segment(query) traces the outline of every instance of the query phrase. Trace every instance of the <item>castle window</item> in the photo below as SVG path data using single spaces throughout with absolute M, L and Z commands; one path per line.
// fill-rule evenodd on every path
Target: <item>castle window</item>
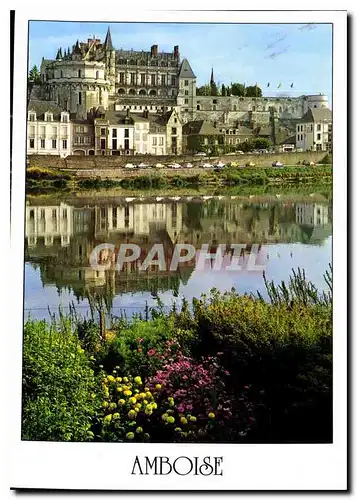
M 52 149 L 56 149 L 57 145 L 57 141 L 58 140 L 54 139 L 52 141 Z
M 141 60 L 139 63 L 140 66 L 146 66 L 145 60 Z
M 188 90 L 185 90 L 185 94 L 186 96 L 190 94 L 189 93 Z
M 33 149 L 35 146 L 35 141 L 34 139 L 30 139 L 29 141 L 29 145 L 30 149 Z
M 125 138 L 129 138 L 129 129 L 124 129 L 124 136 Z
M 63 113 L 62 113 L 61 118 L 62 118 L 62 122 L 64 123 L 68 123 L 68 115 Z
M 31 113 L 33 112 L 29 113 L 29 121 L 33 122 L 36 121 L 36 113 Z
M 187 80 L 185 80 L 184 83 L 185 86 L 188 86 L 189 85 L 189 81 Z
M 146 91 L 143 89 L 142 88 L 139 92 L 139 95 L 146 95 Z
M 156 90 L 150 90 L 149 95 L 152 96 L 156 96 Z
M 196 110 L 200 110 L 200 105 L 198 104 L 196 108 L 198 109 Z
M 99 71 L 96 71 L 96 79 L 99 79 Z
M 123 83 L 122 84 L 124 83 L 124 79 L 125 73 L 121 72 L 120 74 L 119 72 L 119 83 Z
M 78 104 L 81 105 L 82 103 L 82 92 L 79 92 L 78 95 Z
M 151 75 L 151 85 L 154 86 L 156 85 L 156 75 Z
M 100 134 L 101 136 L 105 136 L 106 134 L 106 129 L 105 128 L 101 128 L 100 130 Z
M 217 99 L 214 99 L 213 102 L 213 104 L 217 104 Z
M 51 113 L 46 113 L 45 116 L 45 121 L 49 122 L 53 121 L 53 114 Z
M 216 105 L 213 105 L 212 107 L 213 111 L 216 111 Z
M 128 95 L 135 95 L 136 93 L 135 89 L 130 89 L 128 93 L 130 94 Z
M 176 84 L 176 77 L 174 76 L 171 77 L 172 86 L 175 86 Z
M 235 105 L 233 105 L 233 111 L 237 111 L 237 106 Z
M 252 108 L 253 113 L 254 112 L 256 111 L 256 107 L 254 105 Z
M 60 78 L 63 78 L 63 72 L 61 69 L 60 74 Z
M 160 63 L 161 67 L 166 67 L 167 66 L 167 62 L 165 61 L 163 61 Z
M 44 149 L 45 147 L 45 139 L 41 139 L 40 144 L 41 149 Z
M 121 95 L 125 94 L 125 90 L 122 88 L 121 87 L 118 91 L 118 94 L 122 94 Z
M 115 138 L 117 137 L 117 129 L 114 128 L 112 131 L 112 137 Z
M 62 147 L 63 149 L 67 149 L 67 141 L 68 140 L 64 139 L 62 141 Z
M 130 59 L 128 64 L 132 66 L 136 65 L 136 61 L 134 59 Z
M 81 78 L 82 76 L 82 71 L 80 70 L 78 70 L 78 78 Z

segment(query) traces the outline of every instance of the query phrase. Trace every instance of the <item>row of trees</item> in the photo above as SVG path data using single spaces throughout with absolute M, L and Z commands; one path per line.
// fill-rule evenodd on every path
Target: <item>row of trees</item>
M 219 87 L 214 83 L 206 84 L 196 89 L 196 95 L 207 96 L 227 96 L 252 97 L 262 97 L 262 92 L 261 88 L 257 85 L 251 86 L 245 86 L 245 84 L 239 83 L 232 83 L 227 87 L 224 83 Z

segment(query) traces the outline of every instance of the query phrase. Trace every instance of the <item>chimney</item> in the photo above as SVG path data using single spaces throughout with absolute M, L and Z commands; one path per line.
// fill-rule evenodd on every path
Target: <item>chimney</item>
M 157 57 L 158 51 L 158 45 L 153 45 L 151 48 L 151 57 Z
M 179 57 L 179 46 L 177 45 L 178 46 L 174 46 L 174 57 L 177 58 Z

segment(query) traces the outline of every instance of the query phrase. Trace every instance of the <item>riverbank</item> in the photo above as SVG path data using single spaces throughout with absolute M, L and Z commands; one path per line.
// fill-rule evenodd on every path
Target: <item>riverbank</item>
M 193 301 L 190 305 L 185 300 L 180 311 L 174 308 L 166 314 L 161 307 L 146 310 L 142 316 L 129 321 L 124 318 L 110 318 L 110 328 L 106 327 L 104 306 L 99 302 L 95 307 L 101 320 L 79 318 L 74 313 L 69 317 L 61 316 L 56 323 L 27 320 L 24 329 L 23 414 L 22 438 L 28 440 L 136 442 L 194 442 L 281 443 L 332 442 L 332 288 L 330 271 L 325 276 L 329 292 L 321 294 L 299 269 L 288 283 L 277 286 L 270 282 L 265 282 L 270 301 L 263 300 L 261 296 L 242 296 L 233 291 L 222 295 L 216 291 Z
M 291 185 L 298 186 L 303 184 L 310 185 L 332 185 L 332 165 L 297 166 L 271 167 L 247 167 L 243 168 L 235 167 L 227 167 L 221 170 L 196 168 L 186 169 L 149 169 L 144 171 L 136 169 L 87 170 L 69 171 L 57 168 L 33 167 L 28 168 L 26 179 L 27 192 L 42 189 L 54 190 L 59 189 L 75 190 L 108 188 L 119 187 L 127 190 L 144 189 L 181 188 L 186 187 L 213 186 L 217 187 L 230 186 L 253 186 Z

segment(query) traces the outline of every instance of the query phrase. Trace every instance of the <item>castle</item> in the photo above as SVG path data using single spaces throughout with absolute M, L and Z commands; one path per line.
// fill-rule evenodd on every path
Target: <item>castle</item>
M 43 84 L 43 98 L 56 102 L 61 108 L 84 118 L 91 109 L 101 106 L 106 110 L 125 111 L 132 113 L 141 113 L 146 110 L 152 113 L 159 113 L 177 107 L 183 124 L 193 120 L 206 120 L 223 124 L 231 124 L 235 122 L 268 125 L 274 120 L 296 120 L 301 118 L 309 108 L 323 108 L 328 106 L 326 95 L 291 97 L 272 97 L 202 96 L 196 95 L 196 77 L 187 59 L 180 60 L 179 46 L 174 46 L 172 52 L 160 52 L 157 44 L 153 45 L 149 51 L 116 50 L 113 45 L 109 27 L 103 44 L 100 39 L 94 37 L 81 44 L 78 40 L 71 50 L 59 49 L 55 60 L 41 60 L 41 77 Z

